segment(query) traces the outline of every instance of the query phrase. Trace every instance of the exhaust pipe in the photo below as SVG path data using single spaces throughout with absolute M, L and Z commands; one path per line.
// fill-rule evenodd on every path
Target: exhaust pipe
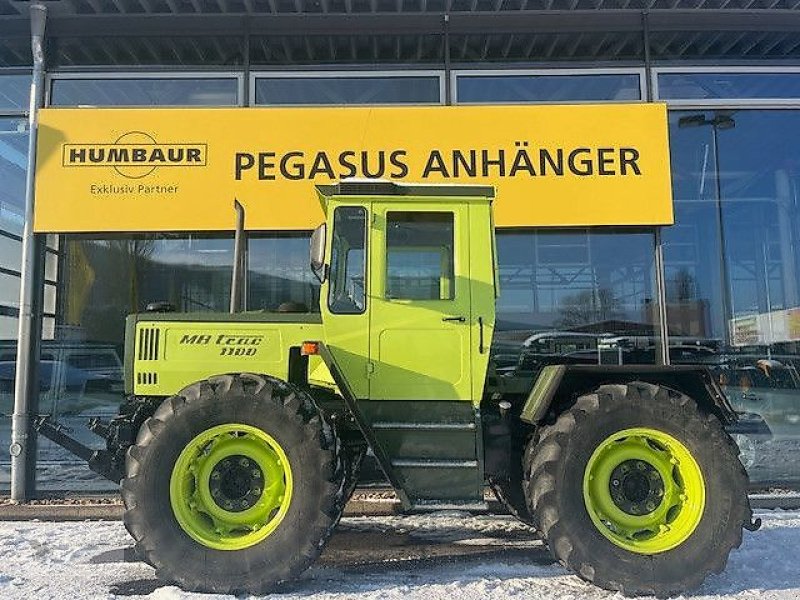
M 243 281 L 245 267 L 244 262 L 245 234 L 244 235 L 245 210 L 242 204 L 236 199 L 234 200 L 235 216 L 234 252 L 230 299 L 229 312 L 233 314 L 241 310 Z

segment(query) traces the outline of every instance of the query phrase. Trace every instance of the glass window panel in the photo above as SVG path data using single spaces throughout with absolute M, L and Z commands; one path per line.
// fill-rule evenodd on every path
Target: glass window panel
M 386 255 L 387 269 L 386 292 L 387 297 L 393 299 L 420 300 L 450 300 L 455 297 L 454 264 L 454 218 L 452 213 L 416 212 L 389 212 L 387 216 L 387 242 Z
M 42 340 L 50 340 L 54 339 L 55 335 L 56 327 L 56 319 L 57 318 L 53 317 L 43 316 L 42 331 Z
M 57 290 L 55 285 L 49 284 L 45 284 L 43 298 L 43 313 L 55 314 L 56 310 L 56 306 Z
M 20 271 L 21 253 L 21 242 L 15 239 L 1 235 L 0 236 L 0 267 L 18 272 Z
M 25 176 L 27 164 L 27 148 L 28 142 L 27 121 L 20 118 L 7 118 L 0 117 L 0 230 L 18 235 L 22 232 L 24 222 Z
M 620 101 L 639 100 L 641 96 L 639 78 L 638 74 L 607 74 L 587 75 L 493 75 L 489 76 L 461 75 L 457 76 L 457 98 L 459 103 L 505 102 L 514 103 L 538 102 L 587 101 Z
M 45 257 L 45 279 L 52 281 L 56 281 L 58 276 L 58 255 L 51 252 L 46 252 Z M 0 238 L 0 256 L 2 256 L 2 238 Z
M 123 373 L 122 366 L 125 318 L 127 314 L 142 311 L 150 302 L 167 301 L 181 311 L 228 311 L 233 251 L 233 238 L 183 234 L 108 238 L 99 239 L 81 235 L 68 235 L 63 238 L 64 265 L 60 297 L 54 298 L 55 286 L 46 286 L 46 311 L 57 301 L 57 318 L 44 320 L 40 412 L 51 414 L 57 422 L 72 429 L 70 434 L 91 447 L 99 448 L 104 442 L 86 428 L 87 419 L 96 416 L 106 420 L 115 415 L 123 398 Z M 39 450 L 37 485 L 42 489 L 108 489 L 107 482 L 89 472 L 82 463 L 54 444 L 43 440 Z
M 29 106 L 29 96 L 31 81 L 31 74 L 18 74 L 8 75 L 0 74 L 0 110 L 27 110 Z
M 89 447 L 96 449 L 104 448 L 104 440 L 90 432 L 86 426 L 89 419 L 96 417 L 106 421 L 114 416 L 122 399 L 123 374 L 122 367 L 122 348 L 116 344 L 53 338 L 42 341 L 42 359 L 40 367 L 40 390 L 39 413 L 49 415 L 62 426 L 69 428 L 70 434 Z M 43 491 L 56 489 L 113 490 L 109 482 L 90 471 L 85 464 L 63 448 L 42 437 L 38 443 L 36 486 Z M 44 326 L 43 337 L 48 338 L 48 322 Z
M 673 334 L 670 345 L 696 351 L 678 362 L 701 362 L 710 365 L 735 409 L 747 413 L 735 436 L 742 452 L 741 456 L 752 481 L 765 485 L 800 482 L 800 460 L 796 459 L 800 438 L 800 272 L 798 268 L 800 240 L 800 165 L 796 156 L 795 141 L 800 132 L 800 110 L 741 110 L 737 111 L 673 112 L 670 116 L 673 178 L 677 226 L 665 230 L 669 328 Z
M 0 314 L 0 340 L 9 340 L 16 339 L 17 334 L 18 322 L 17 318 L 14 316 Z
M 256 103 L 272 105 L 328 105 L 363 104 L 439 103 L 440 99 L 440 91 L 439 78 L 431 76 L 399 77 L 385 76 L 387 77 L 356 77 L 258 78 L 256 82 Z
M 312 273 L 309 264 L 309 252 L 310 234 L 306 233 L 251 236 L 248 241 L 247 309 L 255 310 L 305 312 L 319 312 L 319 283 Z
M 603 363 L 653 363 L 655 359 L 653 248 L 653 235 L 649 233 L 570 231 L 500 231 L 497 236 L 500 283 L 500 296 L 497 302 L 497 324 L 493 353 L 500 369 L 528 375 L 535 374 L 544 365 L 552 362 Z
M 61 321 L 65 329 L 78 332 L 87 339 L 121 345 L 124 338 L 124 318 L 129 313 L 143 310 L 150 302 L 165 301 L 182 311 L 228 311 L 233 251 L 232 238 L 189 235 L 169 236 L 142 236 L 126 238 L 93 239 L 82 236 L 65 236 L 64 296 L 61 302 Z
M 59 234 L 51 234 L 49 233 L 45 235 L 46 243 L 47 248 L 54 250 L 58 250 L 60 243 Z
M 366 308 L 366 282 L 365 278 L 366 260 L 366 209 L 359 207 L 339 207 L 335 209 L 331 245 L 331 260 L 328 305 L 333 314 L 362 314 Z
M 659 99 L 781 99 L 800 98 L 800 73 L 726 73 L 662 73 L 658 75 Z
M 0 272 L 0 305 L 3 305 L 11 307 L 17 307 L 19 304 L 19 290 L 20 280 L 19 276 Z
M 79 79 L 56 79 L 52 80 L 50 106 L 236 106 L 238 96 L 238 81 L 234 78 L 115 78 Z

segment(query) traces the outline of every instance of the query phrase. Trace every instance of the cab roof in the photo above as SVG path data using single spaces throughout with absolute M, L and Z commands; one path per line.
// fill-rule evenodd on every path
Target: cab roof
M 353 179 L 341 181 L 333 184 L 315 185 L 322 207 L 326 211 L 328 202 L 332 197 L 343 196 L 351 197 L 361 196 L 390 197 L 394 200 L 437 198 L 469 198 L 482 199 L 492 201 L 495 196 L 494 186 L 458 184 L 433 184 L 401 183 L 383 180 Z

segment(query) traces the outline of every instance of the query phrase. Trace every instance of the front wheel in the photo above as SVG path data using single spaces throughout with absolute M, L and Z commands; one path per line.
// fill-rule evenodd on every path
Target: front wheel
M 122 492 L 126 510 L 123 521 L 136 542 L 137 553 L 155 568 L 158 577 L 192 591 L 264 594 L 298 575 L 319 555 L 343 510 L 344 472 L 338 438 L 307 393 L 275 378 L 248 374 L 218 376 L 192 385 L 165 401 L 141 429 L 135 445 L 129 449 Z
M 628 595 L 651 594 L 665 596 L 693 590 L 710 574 L 723 571 L 730 551 L 741 543 L 743 525 L 750 523 L 751 514 L 746 493 L 748 479 L 737 457 L 735 446 L 715 416 L 701 413 L 694 401 L 682 394 L 647 383 L 634 383 L 626 385 L 604 385 L 592 394 L 581 397 L 550 426 L 544 428 L 535 447 L 526 452 L 526 497 L 535 521 L 555 558 L 589 582 Z

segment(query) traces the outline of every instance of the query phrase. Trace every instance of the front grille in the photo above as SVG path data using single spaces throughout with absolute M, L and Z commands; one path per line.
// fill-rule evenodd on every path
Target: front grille
M 138 386 L 139 385 L 158 385 L 158 374 L 155 372 L 138 372 L 136 376 Z
M 160 329 L 155 327 L 143 327 L 139 330 L 138 349 L 137 359 L 141 361 L 146 360 L 157 360 L 159 355 Z

